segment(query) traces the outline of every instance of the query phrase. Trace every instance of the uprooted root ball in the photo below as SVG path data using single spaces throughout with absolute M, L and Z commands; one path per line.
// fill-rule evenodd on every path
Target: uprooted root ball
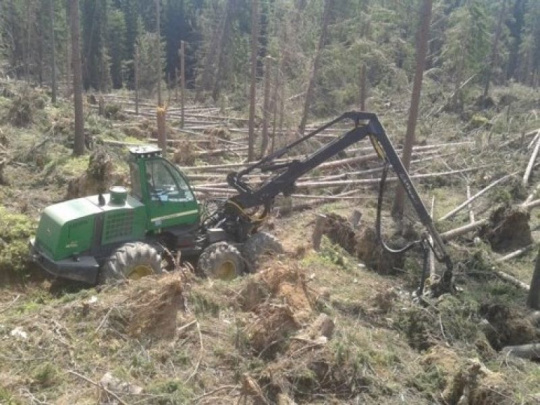
M 373 229 L 364 226 L 357 230 L 353 229 L 348 220 L 336 214 L 326 214 L 324 220 L 322 234 L 327 236 L 332 242 L 341 246 L 349 253 L 364 262 L 370 268 L 381 274 L 392 274 L 396 268 L 402 268 L 404 263 L 404 256 L 401 254 L 395 254 L 385 251 L 379 242 L 376 233 Z
M 515 208 L 507 207 L 500 207 L 491 214 L 489 224 L 482 228 L 479 233 L 481 237 L 489 242 L 493 250 L 497 252 L 505 252 L 515 250 L 530 245 L 533 241 L 531 231 L 529 224 L 530 215 L 527 211 Z

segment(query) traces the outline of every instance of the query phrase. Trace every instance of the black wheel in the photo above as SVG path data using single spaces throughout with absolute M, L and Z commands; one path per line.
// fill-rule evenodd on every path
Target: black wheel
M 207 247 L 200 256 L 198 262 L 198 267 L 207 277 L 224 280 L 231 280 L 243 273 L 244 267 L 245 267 L 243 258 L 237 248 L 226 242 L 218 242 Z
M 251 272 L 255 271 L 260 258 L 265 254 L 280 254 L 284 252 L 282 244 L 275 236 L 265 232 L 258 232 L 253 235 L 247 240 L 242 249 L 242 254 L 246 261 Z
M 100 284 L 108 283 L 119 280 L 126 279 L 136 280 L 149 275 L 162 273 L 161 262 L 161 257 L 155 248 L 147 244 L 139 242 L 134 243 L 127 243 L 114 252 L 104 264 L 101 269 L 99 279 Z

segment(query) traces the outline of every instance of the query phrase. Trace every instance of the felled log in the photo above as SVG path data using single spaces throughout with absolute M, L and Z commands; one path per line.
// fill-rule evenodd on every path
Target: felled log
M 466 207 L 472 202 L 478 198 L 497 185 L 507 180 L 517 173 L 512 173 L 496 180 L 480 191 L 473 196 L 469 198 L 464 202 L 454 209 L 443 216 L 437 221 L 442 221 L 447 219 L 451 217 Z M 473 222 L 475 221 L 470 221 Z
M 538 153 L 540 149 L 540 136 L 537 141 L 534 149 L 530 159 L 523 177 L 523 186 L 527 186 L 528 182 L 534 163 L 535 162 L 538 155 Z
M 528 344 L 513 346 L 507 346 L 502 349 L 502 352 L 516 357 L 532 360 L 540 360 L 540 343 L 532 343 Z

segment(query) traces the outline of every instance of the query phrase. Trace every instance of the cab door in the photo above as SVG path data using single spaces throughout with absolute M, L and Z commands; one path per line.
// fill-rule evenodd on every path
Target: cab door
M 142 179 L 146 179 L 141 186 L 146 202 L 149 223 L 147 229 L 157 231 L 163 228 L 181 225 L 189 225 L 198 223 L 199 219 L 199 207 L 194 195 L 185 178 L 176 167 L 169 162 L 161 158 L 155 158 L 146 160 Z

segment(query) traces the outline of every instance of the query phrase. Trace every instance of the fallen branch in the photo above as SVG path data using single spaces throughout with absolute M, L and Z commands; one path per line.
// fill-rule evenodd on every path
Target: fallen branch
M 475 218 L 472 203 L 470 202 L 468 203 L 469 219 L 470 223 L 474 223 L 475 222 Z M 467 199 L 469 200 L 471 197 L 471 191 L 470 186 L 468 183 L 466 187 Z
M 123 401 L 118 395 L 113 392 L 109 390 L 101 384 L 94 381 L 85 376 L 78 373 L 72 370 L 68 370 L 67 372 L 90 383 L 91 384 L 101 389 L 116 399 L 120 404 L 124 405 L 128 405 L 127 402 Z
M 538 153 L 540 149 L 540 138 L 539 136 L 530 159 L 523 177 L 523 186 L 527 186 L 528 182 L 534 163 L 536 160 Z M 539 133 L 540 135 L 540 130 Z
M 486 217 L 486 219 L 479 220 L 473 223 L 470 223 L 464 226 L 457 228 L 451 230 L 443 233 L 440 235 L 443 240 L 447 241 L 456 238 L 480 227 L 489 223 L 489 221 Z
M 540 359 L 540 343 L 532 343 L 528 344 L 513 346 L 507 346 L 502 349 L 502 352 L 516 357 L 532 360 L 536 360 Z
M 512 259 L 518 257 L 532 249 L 532 248 L 536 245 L 532 244 L 517 250 L 506 255 L 495 260 L 495 263 L 501 263 Z
M 495 181 L 471 197 L 454 209 L 442 217 L 437 220 L 442 221 L 447 219 L 451 217 L 466 207 L 472 202 L 484 194 L 492 188 L 504 181 L 510 178 L 518 172 L 513 173 L 505 176 Z
M 497 276 L 503 280 L 508 282 L 517 287 L 524 290 L 525 291 L 529 291 L 530 287 L 525 283 L 518 279 L 502 271 L 495 270 L 494 272 Z

